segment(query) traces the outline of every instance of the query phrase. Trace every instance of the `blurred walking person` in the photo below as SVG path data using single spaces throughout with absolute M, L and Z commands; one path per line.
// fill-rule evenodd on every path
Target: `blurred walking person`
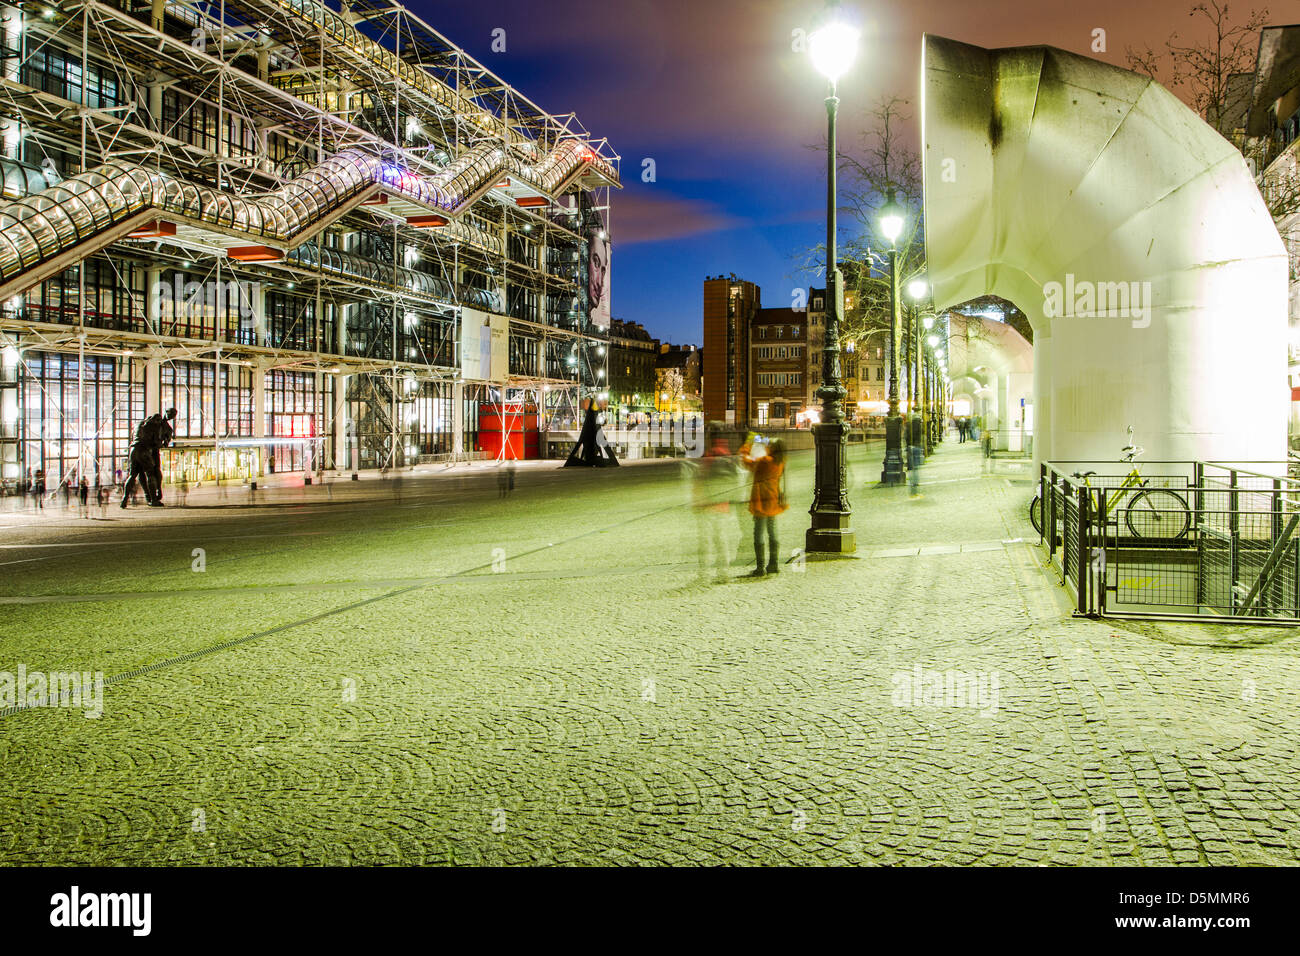
M 34 507 L 43 511 L 46 491 L 46 484 L 45 473 L 43 469 L 37 469 L 33 486 L 33 493 Z
M 739 472 L 725 435 L 717 423 L 710 423 L 707 429 L 708 447 L 705 454 L 693 467 L 692 502 L 697 519 L 698 539 L 699 582 L 703 584 L 729 581 L 727 533 L 729 519 L 732 509 L 731 499 L 736 488 L 741 485 Z
M 756 568 L 749 576 L 758 577 L 779 572 L 778 547 L 775 521 L 788 507 L 783 489 L 785 450 L 783 442 L 778 439 L 765 446 L 765 454 L 751 458 L 752 444 L 747 442 L 741 450 L 741 464 L 753 474 L 748 508 L 754 520 L 754 541 Z M 764 538 L 767 543 L 767 561 L 764 563 Z
M 515 486 L 516 470 L 516 462 L 512 459 L 506 459 L 505 461 L 498 463 L 498 476 L 497 474 L 499 498 L 507 498 L 513 491 Z
M 909 456 L 908 462 L 909 470 L 909 489 L 911 497 L 920 497 L 919 485 L 920 469 L 924 459 L 924 427 L 920 414 L 913 410 L 907 425 L 907 432 Z
M 88 478 L 83 475 L 80 482 L 78 490 L 79 500 L 81 510 L 83 517 L 89 518 L 89 497 L 90 487 Z

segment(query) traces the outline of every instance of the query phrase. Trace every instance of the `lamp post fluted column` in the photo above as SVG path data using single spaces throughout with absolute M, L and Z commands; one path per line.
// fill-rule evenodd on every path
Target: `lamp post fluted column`
M 923 370 L 923 352 L 921 310 L 919 304 L 914 304 L 912 310 L 912 320 L 913 342 L 915 351 L 913 365 L 916 384 L 915 392 L 916 396 L 916 403 L 913 407 L 913 411 L 920 415 L 923 427 L 922 435 L 924 435 L 924 425 L 926 421 L 926 404 L 923 389 L 924 385 Z M 923 437 L 920 445 L 924 450 L 925 442 Z M 927 450 L 922 454 L 928 454 Z
M 904 475 L 901 447 L 902 427 L 899 405 L 899 376 L 900 370 L 899 353 L 902 337 L 898 266 L 898 253 L 896 247 L 891 247 L 889 255 L 890 267 L 890 304 L 891 310 L 888 415 L 886 423 L 886 447 L 881 482 L 886 485 L 900 484 Z
M 815 453 L 815 485 L 810 527 L 806 534 L 806 552 L 850 553 L 856 550 L 856 538 L 851 526 L 851 509 L 847 493 L 847 428 L 842 405 L 847 393 L 841 383 L 839 328 L 843 313 L 843 281 L 837 258 L 837 162 L 836 129 L 838 101 L 835 79 L 830 79 L 826 103 L 828 123 L 827 196 L 827 288 L 826 322 L 822 358 L 822 383 L 816 393 L 822 404 L 822 420 L 814 427 Z

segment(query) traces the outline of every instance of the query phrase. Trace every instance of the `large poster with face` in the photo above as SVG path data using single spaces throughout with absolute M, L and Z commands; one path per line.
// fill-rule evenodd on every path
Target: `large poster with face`
M 588 297 L 590 318 L 593 325 L 602 330 L 608 330 L 611 322 L 610 253 L 610 245 L 606 233 L 602 230 L 592 230 L 588 236 L 589 255 L 588 260 Z

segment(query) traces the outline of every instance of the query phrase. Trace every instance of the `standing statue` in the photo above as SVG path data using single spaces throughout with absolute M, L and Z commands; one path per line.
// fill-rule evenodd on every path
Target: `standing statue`
M 160 450 L 172 442 L 174 435 L 173 422 L 177 414 L 176 408 L 169 408 L 165 413 L 152 415 L 139 424 L 129 455 L 129 473 L 124 485 L 120 507 L 125 509 L 137 478 L 144 490 L 147 503 L 151 506 L 158 507 L 163 506 L 161 490 L 162 482 Z

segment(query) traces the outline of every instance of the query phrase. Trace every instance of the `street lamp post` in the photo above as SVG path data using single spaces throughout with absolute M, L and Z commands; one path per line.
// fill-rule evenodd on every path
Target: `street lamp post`
M 880 230 L 891 244 L 889 255 L 891 323 L 888 410 L 886 425 L 886 446 L 881 483 L 887 485 L 900 484 L 903 479 L 903 461 L 901 448 L 902 424 L 899 407 L 899 350 L 902 340 L 901 316 L 899 288 L 897 237 L 902 233 L 905 218 L 902 208 L 897 202 L 894 190 L 890 190 L 888 199 L 881 211 Z
M 928 292 L 928 284 L 921 278 L 911 280 L 908 287 L 909 296 L 912 300 L 912 324 L 911 328 L 913 348 L 913 376 L 915 380 L 915 401 L 911 410 L 920 414 L 923 425 L 922 436 L 928 430 L 925 424 L 928 420 L 928 405 L 925 394 L 924 357 L 921 329 L 921 303 Z M 927 456 L 930 451 L 923 439 L 922 448 Z
M 809 53 L 816 68 L 828 79 L 827 111 L 828 131 L 827 175 L 827 289 L 826 324 L 822 360 L 822 384 L 816 392 L 822 403 L 821 421 L 814 426 L 815 454 L 815 477 L 814 500 L 810 510 L 811 526 L 806 534 L 805 551 L 816 553 L 850 553 L 856 550 L 856 537 L 850 526 L 851 510 L 847 494 L 847 427 L 842 406 L 846 392 L 841 383 L 839 328 L 843 313 L 843 279 L 837 260 L 837 164 L 836 123 L 839 100 L 836 94 L 837 81 L 850 64 L 855 54 L 859 31 L 839 18 L 836 6 L 832 5 L 822 26 L 809 37 Z

